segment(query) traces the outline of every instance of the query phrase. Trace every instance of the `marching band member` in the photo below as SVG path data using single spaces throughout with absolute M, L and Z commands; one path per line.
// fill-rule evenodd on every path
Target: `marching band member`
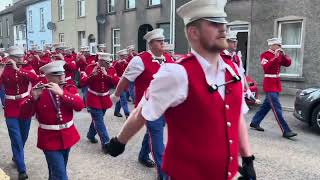
M 267 51 L 261 54 L 260 58 L 261 62 L 261 66 L 263 67 L 264 72 L 263 89 L 266 94 L 265 100 L 259 110 L 255 115 L 250 123 L 250 127 L 258 131 L 264 131 L 260 124 L 269 111 L 272 110 L 283 134 L 283 138 L 290 138 L 298 135 L 290 129 L 283 116 L 282 111 L 281 105 L 279 101 L 279 94 L 282 90 L 280 78 L 280 66 L 290 67 L 292 61 L 290 57 L 284 53 L 283 49 L 281 49 L 282 43 L 281 39 L 277 38 L 267 39 L 268 44 L 270 47 Z
M 37 81 L 38 77 L 32 67 L 23 62 L 24 52 L 23 47 L 13 46 L 8 49 L 9 56 L 8 61 L 9 65 L 0 65 L 0 86 L 3 85 L 5 93 L 4 113 L 9 134 L 11 142 L 13 157 L 12 159 L 16 165 L 19 173 L 19 180 L 25 179 L 29 178 L 26 172 L 26 166 L 24 160 L 24 147 L 28 137 L 30 126 L 31 120 L 31 116 L 21 116 L 19 107 L 20 103 L 30 95 L 30 88 L 32 83 Z
M 92 121 L 89 130 L 87 134 L 87 138 L 93 143 L 97 143 L 95 136 L 97 133 L 100 138 L 102 149 L 104 149 L 104 145 L 109 141 L 109 137 L 104 121 L 104 117 L 106 110 L 113 106 L 112 104 L 109 91 L 112 87 L 116 86 L 119 80 L 114 69 L 110 65 L 112 60 L 111 58 L 111 54 L 107 53 L 103 53 L 99 52 L 98 55 L 98 62 L 94 64 L 90 64 L 86 69 L 86 71 L 81 73 L 81 77 L 80 82 L 81 86 L 88 86 L 87 102 L 87 106 L 92 117 Z
M 64 180 L 68 180 L 67 171 L 67 166 L 70 149 L 79 141 L 80 137 L 78 132 L 74 124 L 73 115 L 74 111 L 80 112 L 84 107 L 83 102 L 79 95 L 76 87 L 65 82 L 65 71 L 64 69 L 65 61 L 58 60 L 49 63 L 39 69 L 45 74 L 48 84 L 37 84 L 32 91 L 32 96 L 25 100 L 21 105 L 21 107 L 26 114 L 35 114 L 39 123 L 38 132 L 38 138 L 37 147 L 43 151 L 48 165 L 49 175 L 49 180 L 56 180 L 54 179 Z
M 232 179 L 238 172 L 238 158 L 239 152 L 242 157 L 244 179 L 256 179 L 253 163 L 254 158 L 249 147 L 248 136 L 245 121 L 241 111 L 244 101 L 241 79 L 233 62 L 221 59 L 220 52 L 227 47 L 226 36 L 226 14 L 224 10 L 227 0 L 193 0 L 180 7 L 177 11 L 178 15 L 183 18 L 185 25 L 185 33 L 192 49 L 190 54 L 186 55 L 175 64 L 165 64 L 154 77 L 148 91 L 136 110 L 132 113 L 117 137 L 111 139 L 107 147 L 108 154 L 116 156 L 123 152 L 128 141 L 145 123 L 151 122 L 164 114 L 168 127 L 168 140 L 163 161 L 163 169 L 173 180 L 181 180 L 190 179 L 195 180 Z
M 174 63 L 173 59 L 166 53 L 164 53 L 163 49 L 165 36 L 164 38 L 163 32 L 164 30 L 159 28 L 149 32 L 143 37 L 148 43 L 150 50 L 145 52 L 143 52 L 136 56 L 131 60 L 122 77 L 117 87 L 115 92 L 112 96 L 113 102 L 117 102 L 120 98 L 121 93 L 123 92 L 130 82 L 135 82 L 135 107 L 137 107 L 144 93 L 148 87 L 152 79 L 154 74 L 156 74 L 161 66 L 167 63 Z M 148 167 L 152 167 L 156 166 L 159 178 L 165 178 L 165 175 L 161 169 L 163 153 L 164 152 L 163 131 L 164 131 L 165 121 L 163 115 L 151 120 L 146 122 L 147 131 L 144 137 L 138 159 L 140 163 Z M 150 152 L 151 152 L 156 163 L 151 160 L 149 156 Z

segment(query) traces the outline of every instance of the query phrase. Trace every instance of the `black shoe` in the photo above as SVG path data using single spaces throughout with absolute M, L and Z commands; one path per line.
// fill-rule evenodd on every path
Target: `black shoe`
M 131 99 L 129 98 L 126 100 L 129 102 L 131 102 Z
M 125 114 L 126 118 L 127 120 L 130 115 L 131 114 L 129 114 Z
M 94 144 L 98 143 L 98 140 L 95 138 L 91 138 L 87 137 L 87 138 L 90 142 Z
M 21 172 L 20 174 L 19 172 L 18 180 L 23 180 L 28 179 L 28 176 L 26 172 Z
M 154 161 L 153 161 L 150 159 L 142 160 L 144 159 L 139 159 L 139 163 L 140 163 L 145 166 L 149 168 L 151 168 L 155 167 L 155 165 Z
M 295 133 L 291 131 L 289 132 L 287 132 L 283 133 L 283 137 L 286 138 L 290 139 L 292 137 L 297 136 L 297 133 Z
M 114 116 L 118 117 L 122 117 L 124 116 L 120 113 L 114 113 Z
M 255 125 L 252 123 L 250 123 L 250 127 L 258 131 L 263 131 L 265 130 L 261 127 L 259 126 L 261 125 Z

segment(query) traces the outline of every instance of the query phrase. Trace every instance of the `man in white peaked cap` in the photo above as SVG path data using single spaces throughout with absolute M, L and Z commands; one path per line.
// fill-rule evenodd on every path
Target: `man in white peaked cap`
M 82 100 L 78 93 L 77 87 L 73 85 L 65 83 L 65 71 L 64 69 L 65 61 L 57 60 L 40 67 L 40 70 L 45 74 L 48 84 L 37 84 L 32 91 L 32 97 L 29 97 L 21 103 L 21 107 L 25 113 L 35 115 L 39 123 L 37 143 L 37 147 L 43 151 L 47 162 L 49 174 L 49 179 L 68 180 L 67 171 L 67 166 L 69 153 L 72 147 L 80 140 L 80 136 L 74 124 L 73 115 L 75 111 L 79 112 L 85 107 Z
M 173 59 L 166 53 L 163 52 L 165 35 L 163 34 L 164 30 L 159 28 L 160 29 L 155 29 L 145 34 L 144 38 L 147 42 L 149 46 L 150 51 L 143 52 L 136 56 L 131 60 L 122 77 L 117 87 L 115 92 L 112 96 L 113 102 L 117 102 L 119 99 L 121 94 L 125 89 L 128 85 L 130 81 L 135 83 L 135 107 L 137 107 L 140 101 L 148 87 L 152 79 L 154 74 L 158 71 L 160 67 L 167 63 L 174 63 Z M 156 166 L 159 178 L 161 179 L 166 178 L 166 176 L 161 169 L 162 163 L 162 159 L 164 151 L 164 142 L 163 136 L 165 121 L 163 116 L 159 116 L 146 123 L 147 131 L 144 137 L 138 159 L 141 164 L 147 167 L 152 167 Z M 155 163 L 150 159 L 149 154 L 152 153 L 155 161 Z
M 231 180 L 238 172 L 238 155 L 242 156 L 242 172 L 245 179 L 256 179 L 253 163 L 254 157 L 250 149 L 245 121 L 242 112 L 242 107 L 244 103 L 241 79 L 235 65 L 230 61 L 224 61 L 220 55 L 221 51 L 227 48 L 225 19 L 227 15 L 224 10 L 226 0 L 193 0 L 180 7 L 177 11 L 178 15 L 183 18 L 185 25 L 185 33 L 192 50 L 175 64 L 165 64 L 155 75 L 143 99 L 127 121 L 118 136 L 111 139 L 108 148 L 109 155 L 116 156 L 123 152 L 128 141 L 143 125 L 164 114 L 168 127 L 168 140 L 163 160 L 162 170 L 169 175 L 171 179 L 178 180 L 190 179 L 195 180 L 219 180 L 226 179 Z
M 12 159 L 16 166 L 19 173 L 18 179 L 28 179 L 27 171 L 24 158 L 24 150 L 25 144 L 28 138 L 29 131 L 31 122 L 31 116 L 27 115 L 23 115 L 19 106 L 21 102 L 27 98 L 30 94 L 30 90 L 29 85 L 36 82 L 38 78 L 35 72 L 30 65 L 25 64 L 23 61 L 24 55 L 24 51 L 23 47 L 15 46 L 11 46 L 7 51 L 9 55 L 7 62 L 11 65 L 1 66 L 0 69 L 0 87 L 3 86 L 5 92 L 4 113 L 8 130 L 9 135 L 11 142 L 12 153 L 13 155 Z
M 290 138 L 298 135 L 294 132 L 293 132 L 288 125 L 283 116 L 282 111 L 281 105 L 279 99 L 279 94 L 282 90 L 280 78 L 280 70 L 281 66 L 289 67 L 292 61 L 290 57 L 284 53 L 283 49 L 281 48 L 282 44 L 282 39 L 278 38 L 267 39 L 268 46 L 270 47 L 266 52 L 262 53 L 260 57 L 261 65 L 263 68 L 264 72 L 263 89 L 266 94 L 265 99 L 259 111 L 255 115 L 250 123 L 250 127 L 258 131 L 264 131 L 260 124 L 269 111 L 272 109 L 273 112 L 282 132 L 283 138 Z

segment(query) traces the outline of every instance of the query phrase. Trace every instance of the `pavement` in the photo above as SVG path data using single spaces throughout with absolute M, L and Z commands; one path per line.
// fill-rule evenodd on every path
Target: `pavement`
M 292 112 L 284 111 L 284 116 L 291 128 L 299 135 L 292 140 L 283 138 L 280 129 L 277 124 L 272 113 L 267 115 L 261 126 L 265 128 L 266 132 L 260 132 L 248 129 L 252 150 L 256 157 L 255 164 L 258 180 L 319 180 L 320 174 L 319 168 L 320 156 L 320 133 L 316 132 L 305 124 L 299 121 L 293 117 Z M 91 120 L 89 115 L 85 110 L 75 114 L 75 122 L 81 136 L 81 139 L 77 145 L 73 147 L 70 153 L 68 168 L 68 175 L 70 180 L 156 180 L 156 170 L 143 167 L 138 163 L 137 159 L 145 129 L 141 130 L 129 143 L 126 147 L 125 153 L 116 158 L 103 154 L 99 144 L 92 144 L 87 141 L 86 134 Z M 48 173 L 47 166 L 43 152 L 36 147 L 37 129 L 37 121 L 33 120 L 30 131 L 30 135 L 25 148 L 25 158 L 29 176 L 31 180 L 43 180 L 48 179 Z M 11 160 L 11 152 L 10 143 L 2 111 L 0 113 L 1 120 L 0 123 L 0 168 L 14 180 L 16 179 L 17 173 Z M 115 136 L 120 130 L 125 120 L 124 118 L 118 118 L 113 116 L 113 110 L 111 109 L 106 112 L 105 120 L 110 136 Z M 252 107 L 250 111 L 245 117 L 248 125 L 258 107 Z M 289 105 L 290 98 L 286 98 Z M 287 102 L 282 101 L 283 105 Z

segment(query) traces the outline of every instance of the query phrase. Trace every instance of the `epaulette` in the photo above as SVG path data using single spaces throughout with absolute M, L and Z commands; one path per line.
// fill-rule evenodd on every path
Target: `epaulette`
M 180 63 L 193 57 L 195 56 L 191 53 L 187 53 L 189 54 L 186 54 L 182 56 L 178 59 L 177 58 L 176 63 Z

